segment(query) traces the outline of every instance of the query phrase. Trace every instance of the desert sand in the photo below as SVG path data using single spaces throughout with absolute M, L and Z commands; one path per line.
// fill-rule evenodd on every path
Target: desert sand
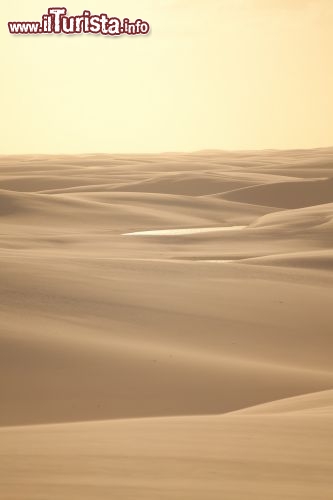
M 311 150 L 173 153 L 156 155 L 0 156 L 0 400 L 0 499 L 12 500 L 159 499 L 200 500 L 330 500 L 333 496 L 333 312 L 333 148 Z

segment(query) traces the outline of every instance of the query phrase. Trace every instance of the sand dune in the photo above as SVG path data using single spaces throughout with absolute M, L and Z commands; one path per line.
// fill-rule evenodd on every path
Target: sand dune
M 2 331 L 0 355 L 3 376 L 0 383 L 3 403 L 0 422 L 5 425 L 136 416 L 219 413 L 286 396 L 330 388 L 333 381 L 331 370 L 331 334 L 329 282 L 297 284 L 297 269 L 292 284 L 282 275 L 278 279 L 264 267 L 235 268 L 234 264 L 223 267 L 197 262 L 154 262 L 101 258 L 47 255 L 45 251 L 27 255 L 26 260 L 20 262 L 20 252 L 2 253 L 1 284 Z M 300 318 L 298 313 L 305 307 L 307 312 Z M 140 404 L 134 396 L 137 392 L 140 396 Z
M 333 178 L 328 179 L 312 180 L 307 180 L 258 185 L 224 193 L 224 198 L 245 203 L 249 203 L 284 208 L 297 208 L 328 203 L 333 201 Z
M 296 397 L 274 401 L 259 405 L 244 409 L 234 413 L 234 415 L 238 414 L 245 415 L 281 415 L 281 414 L 298 412 L 304 416 L 307 411 L 318 415 L 323 414 L 330 415 L 333 410 L 333 390 L 327 390 L 298 396 Z
M 218 500 L 222 498 L 259 500 L 289 498 L 300 500 L 328 500 L 333 487 L 330 434 L 332 425 L 333 397 L 331 391 L 257 407 L 251 411 L 212 417 L 208 416 L 114 421 L 0 429 L 2 468 L 5 479 L 1 481 L 0 493 L 3 497 L 19 499 L 34 498 L 65 499 L 115 498 L 162 499 L 169 498 L 194 500 L 198 499 Z
M 306 269 L 318 269 L 332 271 L 333 269 L 333 250 L 318 250 L 320 251 L 301 252 L 273 255 L 246 259 L 246 263 L 251 263 L 255 264 L 279 266 L 279 265 L 289 267 L 298 267 Z
M 333 204 L 333 148 L 315 150 L 222 152 L 204 150 L 191 154 L 132 155 L 28 156 L 0 157 L 0 397 L 0 465 L 4 478 L 0 485 L 0 498 L 13 499 L 139 498 L 146 499 L 294 499 L 329 500 L 331 492 L 333 371 L 332 364 Z
M 323 204 L 290 211 L 288 210 L 278 212 L 274 212 L 259 218 L 250 225 L 254 228 L 258 227 L 275 228 L 281 231 L 288 230 L 299 231 L 297 230 L 306 231 L 316 229 L 323 231 L 332 227 L 333 215 L 333 203 Z

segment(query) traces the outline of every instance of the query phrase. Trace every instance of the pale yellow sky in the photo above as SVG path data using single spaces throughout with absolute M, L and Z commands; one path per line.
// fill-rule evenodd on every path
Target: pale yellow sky
M 301 148 L 333 145 L 333 0 L 64 0 L 58 5 L 67 7 L 69 15 L 80 15 L 85 8 L 97 14 L 104 12 L 111 16 L 141 18 L 150 22 L 152 30 L 149 36 L 112 38 L 95 35 L 62 36 L 13 36 L 7 32 L 7 20 L 39 20 L 50 6 L 58 6 L 57 2 L 41 0 L 16 0 L 2 4 L 0 35 L 1 50 L 0 139 L 0 154 L 34 153 L 135 152 L 184 151 L 214 148 L 224 149 Z

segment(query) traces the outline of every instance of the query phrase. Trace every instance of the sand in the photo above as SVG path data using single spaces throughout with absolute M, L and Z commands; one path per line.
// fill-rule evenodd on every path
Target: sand
M 333 223 L 333 148 L 299 151 L 198 152 L 191 154 L 47 156 L 0 156 L 0 404 L 0 497 L 9 500 L 62 499 L 208 499 L 245 500 L 290 499 L 329 500 L 333 493 L 333 449 L 332 434 L 333 388 L 332 343 Z

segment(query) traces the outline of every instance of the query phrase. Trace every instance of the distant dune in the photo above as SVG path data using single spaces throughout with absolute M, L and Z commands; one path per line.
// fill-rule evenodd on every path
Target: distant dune
M 269 184 L 265 184 L 252 187 L 248 187 L 225 193 L 224 198 L 232 200 L 247 203 L 284 208 L 298 208 L 328 203 L 333 201 L 333 176 L 332 178 L 320 180 L 311 180 L 307 179 L 301 181 L 285 182 Z
M 332 417 L 333 392 L 332 339 L 333 232 L 333 148 L 315 150 L 175 153 L 156 155 L 0 156 L 0 306 L 1 320 L 0 343 L 0 467 L 4 478 L 0 485 L 0 497 L 9 500 L 141 499 L 236 500 L 328 500 L 333 490 Z

